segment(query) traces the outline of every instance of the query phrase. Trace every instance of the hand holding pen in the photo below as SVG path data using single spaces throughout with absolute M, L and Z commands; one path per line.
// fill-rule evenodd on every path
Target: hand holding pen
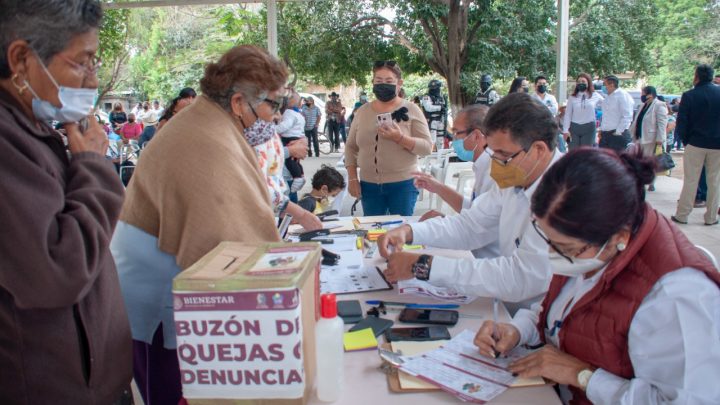
M 478 348 L 481 354 L 488 357 L 495 358 L 499 355 L 504 355 L 519 344 L 520 336 L 519 332 L 512 324 L 506 323 L 498 323 L 487 319 L 482 325 L 475 337 L 474 343 Z

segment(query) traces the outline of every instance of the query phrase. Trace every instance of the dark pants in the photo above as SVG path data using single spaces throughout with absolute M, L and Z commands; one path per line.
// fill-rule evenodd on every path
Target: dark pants
M 703 167 L 699 181 L 695 199 L 697 200 L 695 201 L 706 201 L 707 195 L 707 191 L 706 170 L 704 166 Z
M 315 156 L 319 157 L 319 142 L 317 132 L 317 127 L 309 130 L 305 129 L 305 134 L 308 140 L 308 156 L 312 157 L 312 147 L 315 151 Z
M 304 173 L 304 169 L 300 163 L 300 161 L 292 157 L 285 158 L 285 166 L 293 178 L 298 178 L 303 177 Z M 281 140 L 283 145 L 286 146 L 290 143 L 300 138 L 290 138 L 282 137 Z
M 340 143 L 340 124 L 338 121 L 328 120 L 328 138 L 329 140 L 336 150 L 339 149 Z
M 341 123 L 339 128 L 343 143 L 346 143 L 347 135 L 346 131 L 346 127 L 344 123 Z
M 154 137 L 156 130 L 156 126 L 146 126 L 140 136 L 139 141 L 140 146 L 142 147 Z
M 182 397 L 182 390 L 177 352 L 173 349 L 164 349 L 163 344 L 163 336 L 162 325 L 160 325 L 154 334 L 152 344 L 148 344 L 141 341 L 133 340 L 133 368 L 135 381 L 145 404 L 150 405 L 177 405 Z
M 623 152 L 632 141 L 632 139 L 629 130 L 625 130 L 621 135 L 615 135 L 615 130 L 609 131 L 601 131 L 601 139 L 599 145 L 601 147 L 612 149 L 619 153 Z
M 419 193 L 412 179 L 404 181 L 380 184 L 360 181 L 363 212 L 364 216 L 387 215 L 395 214 L 405 216 L 412 216 L 414 211 L 415 204 Z
M 594 121 L 584 124 L 579 124 L 572 122 L 569 129 L 570 134 L 569 149 L 572 150 L 581 146 L 594 146 L 596 135 L 596 129 L 595 122 Z

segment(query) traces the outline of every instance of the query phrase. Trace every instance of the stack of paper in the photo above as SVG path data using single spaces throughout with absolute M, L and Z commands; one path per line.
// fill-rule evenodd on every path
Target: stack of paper
M 344 343 L 345 352 L 364 350 L 375 349 L 379 345 L 371 327 L 357 331 L 344 333 L 343 339 Z

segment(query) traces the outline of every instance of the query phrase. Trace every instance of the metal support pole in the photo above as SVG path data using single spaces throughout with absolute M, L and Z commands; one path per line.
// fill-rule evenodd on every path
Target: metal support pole
M 278 53 L 277 28 L 277 0 L 267 0 L 267 29 L 268 51 L 270 54 L 277 57 Z
M 569 0 L 558 0 L 558 20 L 557 43 L 556 78 L 556 97 L 559 104 L 561 105 L 567 100 L 568 68 L 569 19 Z

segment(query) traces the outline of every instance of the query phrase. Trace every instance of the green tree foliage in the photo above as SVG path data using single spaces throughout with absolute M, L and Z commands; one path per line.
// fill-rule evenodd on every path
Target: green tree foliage
M 124 64 L 127 61 L 128 53 L 127 49 L 129 32 L 128 27 L 130 12 L 126 9 L 118 9 L 114 10 L 106 10 L 104 16 L 99 35 L 100 48 L 99 49 L 99 56 L 102 62 L 101 67 L 98 72 L 99 83 L 101 83 L 99 90 L 98 101 L 106 94 L 111 91 L 119 84 L 121 71 Z

